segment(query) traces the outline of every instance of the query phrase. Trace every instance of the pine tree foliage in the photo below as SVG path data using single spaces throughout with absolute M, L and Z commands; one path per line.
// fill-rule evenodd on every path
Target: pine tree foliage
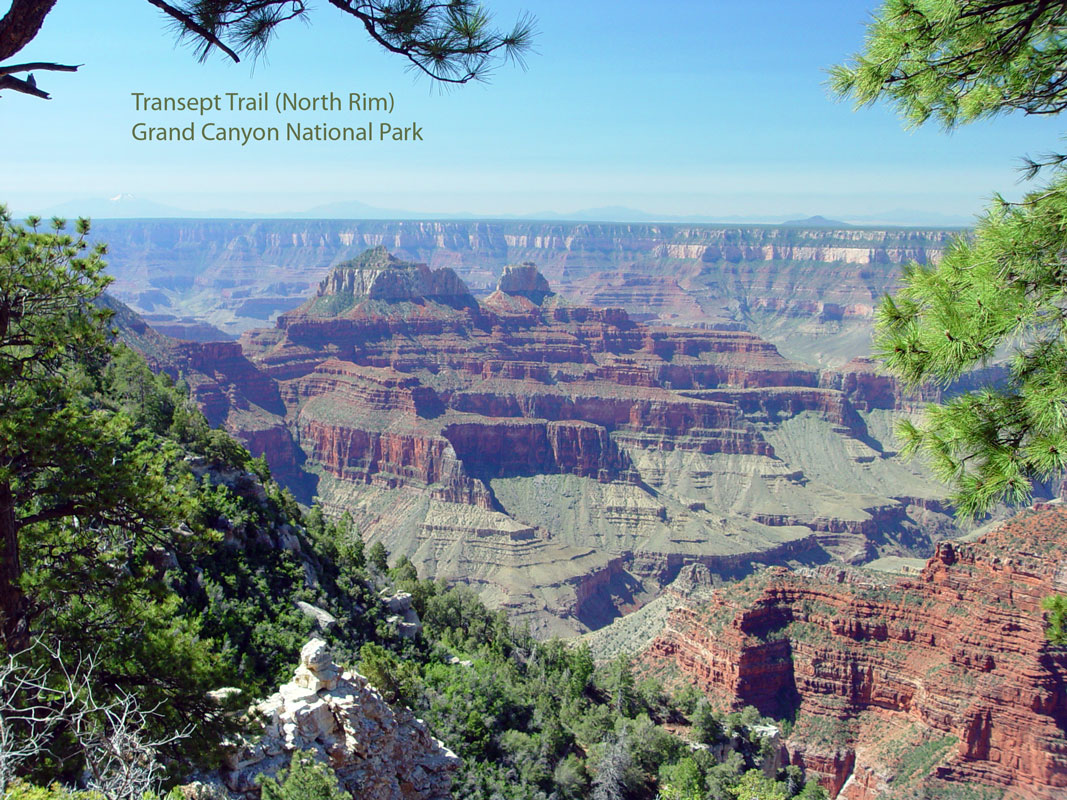
M 878 311 L 875 353 L 911 387 L 934 381 L 946 384 L 1000 356 L 1011 356 L 1007 381 L 1001 384 L 953 397 L 942 404 L 928 406 L 923 422 L 905 422 L 899 427 L 908 453 L 924 452 L 938 476 L 955 487 L 953 498 L 961 515 L 970 517 L 983 512 L 1002 499 L 1016 504 L 1029 499 L 1032 481 L 1050 478 L 1067 468 L 1067 266 L 1062 257 L 1067 241 L 1067 173 L 1060 173 L 1047 189 L 1032 194 L 1021 204 L 998 203 L 980 222 L 973 238 L 957 238 L 937 266 L 911 264 L 904 269 L 903 287 L 895 297 L 886 297 Z
M 971 236 L 957 238 L 937 266 L 910 264 L 904 268 L 901 291 L 883 301 L 877 315 L 875 352 L 911 388 L 930 382 L 946 384 L 996 359 L 1009 359 L 1008 380 L 928 407 L 920 423 L 905 422 L 900 429 L 907 453 L 925 453 L 938 476 L 951 484 L 959 515 L 968 518 L 987 511 L 998 502 L 1021 503 L 1030 498 L 1033 482 L 1058 476 L 1067 464 L 1067 267 L 1064 263 L 1067 213 L 1067 158 L 1056 154 L 1028 163 L 1031 178 L 1045 166 L 1053 166 L 1050 182 L 1015 205 L 997 198 Z M 861 105 L 885 99 L 915 125 L 934 118 L 947 128 L 1000 113 L 1020 110 L 1028 114 L 1055 114 L 1067 108 L 1067 2 L 1003 0 L 886 0 L 870 27 L 864 51 L 831 71 L 831 86 L 841 96 L 853 98 Z
M 498 64 L 510 62 L 522 65 L 534 38 L 534 20 L 528 15 L 522 15 L 511 29 L 498 29 L 487 6 L 472 0 L 327 0 L 330 5 L 353 20 L 380 47 L 407 60 L 410 68 L 440 83 L 459 84 L 485 79 Z M 243 56 L 260 58 L 282 24 L 297 20 L 307 21 L 311 7 L 305 0 L 145 0 L 168 17 L 180 40 L 191 45 L 201 61 L 217 51 L 238 63 Z M 17 0 L 0 19 L 0 91 L 10 90 L 49 100 L 49 94 L 38 86 L 31 72 L 76 71 L 79 66 L 49 62 L 4 63 L 34 40 L 44 21 L 56 4 L 56 0 Z
M 864 105 L 883 99 L 891 101 L 911 124 L 920 124 L 934 118 L 947 128 L 1015 109 L 1031 114 L 1055 114 L 1067 107 L 1067 2 L 1053 0 L 886 0 L 869 27 L 865 49 L 849 63 L 831 68 L 831 85 L 837 93 Z
M 293 756 L 289 768 L 281 771 L 276 779 L 268 777 L 261 781 L 261 800 L 350 800 L 351 795 L 340 787 L 335 774 L 329 767 L 315 760 L 312 754 L 298 753 Z
M 471 0 L 453 0 L 443 3 L 426 0 L 328 0 L 331 5 L 355 19 L 373 40 L 390 52 L 405 57 L 413 68 L 439 81 L 456 84 L 484 78 L 491 69 L 497 57 L 520 62 L 532 39 L 533 20 L 525 15 L 507 32 L 494 27 L 491 14 L 486 7 Z M 189 0 L 172 4 L 149 0 L 172 18 L 181 37 L 192 42 L 201 60 L 218 48 L 237 61 L 240 54 L 261 55 L 281 24 L 306 16 L 309 5 L 299 0 Z
M 1047 635 L 1050 641 L 1061 646 L 1067 645 L 1067 595 L 1059 594 L 1046 597 L 1043 601 L 1043 607 L 1048 613 L 1048 622 Z
M 55 220 L 50 230 L 41 231 L 37 219 L 25 227 L 12 224 L 6 210 L 0 205 L 0 642 L 7 650 L 24 648 L 29 641 L 31 619 L 43 610 L 34 608 L 22 586 L 24 561 L 35 551 L 46 550 L 57 575 L 79 575 L 83 558 L 99 564 L 96 554 L 111 543 L 114 529 L 123 541 L 149 542 L 183 515 L 187 495 L 175 473 L 177 451 L 143 435 L 129 416 L 115 413 L 93 398 L 93 390 L 112 354 L 105 313 L 91 304 L 110 280 L 103 274 L 102 249 L 87 246 L 88 222 L 79 220 L 75 236 L 67 233 L 62 220 Z

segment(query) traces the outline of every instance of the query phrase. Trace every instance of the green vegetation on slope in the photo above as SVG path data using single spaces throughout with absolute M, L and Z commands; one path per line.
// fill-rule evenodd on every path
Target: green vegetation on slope
M 713 798 L 746 797 L 766 786 L 782 797 L 814 796 L 794 768 L 771 780 L 759 776 L 772 751 L 754 728 L 754 713 L 718 719 L 690 696 L 674 701 L 652 682 L 636 682 L 627 660 L 596 667 L 587 649 L 537 641 L 485 607 L 471 589 L 422 580 L 403 556 L 390 568 L 380 543 L 367 550 L 347 519 L 327 521 L 317 507 L 306 513 L 270 477 L 268 467 L 222 431 L 211 430 L 180 382 L 152 373 L 140 355 L 108 340 L 106 311 L 91 305 L 105 286 L 98 254 L 79 260 L 80 240 L 10 227 L 0 286 L 9 313 L 23 313 L 10 299 L 36 287 L 39 304 L 18 320 L 18 336 L 0 341 L 0 406 L 5 424 L 0 475 L 14 497 L 11 552 L 17 553 L 3 605 L 6 663 L 0 665 L 0 792 L 15 797 L 140 797 L 218 759 L 221 738 L 246 722 L 219 711 L 243 706 L 288 678 L 300 648 L 317 625 L 308 606 L 335 617 L 324 633 L 339 660 L 359 667 L 390 702 L 409 704 L 464 761 L 454 791 L 463 798 L 648 798 L 675 791 Z M 298 762 L 279 783 L 265 785 L 265 795 L 283 797 L 309 790 L 326 799 L 335 792 L 330 781 Z M 400 636 L 381 597 L 408 591 L 426 629 L 416 640 Z M 682 723 L 693 717 L 697 743 L 669 733 L 662 723 Z M 208 695 L 224 685 L 242 690 L 227 702 Z M 28 353 L 43 357 L 43 364 L 20 370 L 16 364 Z M 128 767 L 139 773 L 131 788 L 116 792 Z M 47 302 L 65 287 L 75 293 L 65 305 Z M 69 347 L 56 340 L 58 334 L 74 337 Z
M 346 521 L 327 522 L 317 507 L 306 514 L 271 480 L 264 466 L 222 432 L 212 431 L 167 377 L 153 375 L 133 351 L 120 349 L 103 375 L 100 399 L 182 452 L 187 470 L 205 470 L 198 482 L 188 475 L 187 537 L 196 545 L 109 555 L 112 570 L 123 560 L 137 588 L 155 593 L 151 602 L 132 603 L 129 591 L 114 595 L 128 606 L 123 619 L 146 638 L 143 653 L 132 637 L 117 636 L 101 654 L 108 665 L 132 658 L 141 675 L 172 680 L 144 698 L 189 702 L 224 684 L 243 688 L 245 701 L 263 695 L 288 676 L 314 626 L 293 604 L 300 599 L 332 613 L 339 623 L 326 634 L 340 660 L 355 664 L 391 702 L 409 704 L 465 763 L 455 783 L 455 795 L 467 798 L 581 798 L 611 779 L 622 797 L 653 798 L 660 789 L 697 780 L 708 790 L 699 797 L 734 798 L 748 770 L 760 768 L 764 758 L 753 714 L 709 721 L 703 710 L 701 744 L 718 744 L 731 754 L 724 763 L 662 727 L 663 722 L 684 723 L 695 711 L 693 696 L 674 701 L 653 682 L 636 683 L 625 659 L 597 668 L 586 648 L 572 648 L 558 641 L 540 643 L 509 625 L 503 612 L 489 612 L 470 588 L 419 580 L 410 561 L 402 556 L 390 570 L 380 544 L 363 552 L 362 542 Z M 84 653 L 87 603 L 64 604 L 55 594 L 46 595 L 53 611 L 39 618 L 35 631 Z M 191 720 L 197 730 L 172 757 L 178 775 L 181 763 L 204 761 L 221 732 L 190 708 L 181 719 L 159 720 L 161 731 Z M 402 639 L 388 623 L 380 595 L 408 590 L 426 629 L 418 641 Z M 57 579 L 43 562 L 30 559 L 31 593 L 38 598 Z M 47 760 L 30 771 L 36 782 L 73 776 Z M 803 786 L 796 772 L 782 773 L 781 797 Z M 270 542 L 280 531 L 296 537 L 299 547 L 285 550 Z

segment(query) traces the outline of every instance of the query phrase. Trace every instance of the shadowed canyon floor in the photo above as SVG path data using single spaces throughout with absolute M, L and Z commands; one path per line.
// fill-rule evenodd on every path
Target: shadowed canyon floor
M 943 489 L 898 459 L 886 436 L 901 403 L 894 385 L 862 361 L 820 371 L 782 357 L 774 346 L 749 332 L 636 323 L 624 309 L 578 306 L 561 299 L 533 264 L 506 267 L 492 294 L 479 302 L 453 270 L 402 261 L 378 247 L 332 269 L 305 304 L 280 316 L 274 328 L 247 331 L 238 342 L 194 343 L 134 342 L 162 366 L 183 372 L 210 420 L 236 434 L 306 501 L 316 494 L 333 512 L 349 511 L 365 537 L 411 557 L 423 574 L 471 583 L 492 606 L 504 607 L 543 636 L 594 629 L 649 599 L 688 562 L 701 562 L 720 578 L 742 576 L 761 563 L 861 562 L 881 556 L 928 554 L 934 542 L 955 531 L 939 501 Z

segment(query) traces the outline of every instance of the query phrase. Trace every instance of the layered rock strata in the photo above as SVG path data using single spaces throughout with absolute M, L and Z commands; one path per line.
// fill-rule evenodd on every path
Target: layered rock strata
M 275 314 L 297 307 L 334 264 L 380 244 L 403 259 L 451 269 L 477 293 L 489 293 L 497 284 L 501 264 L 537 263 L 557 291 L 585 305 L 623 307 L 637 318 L 677 323 L 740 326 L 769 320 L 760 330 L 780 341 L 804 338 L 830 341 L 849 358 L 863 353 L 863 341 L 847 331 L 869 328 L 872 310 L 884 293 L 894 287 L 901 263 L 914 259 L 926 264 L 937 258 L 954 234 L 941 230 L 816 228 L 698 224 L 634 224 L 502 221 L 198 220 L 103 220 L 94 226 L 94 235 L 109 243 L 116 293 L 142 311 L 215 318 L 234 333 L 272 321 Z
M 910 796 L 917 782 L 975 783 L 1005 790 L 1008 797 L 1048 800 L 1067 794 L 1067 650 L 1049 645 L 1044 633 L 1043 598 L 1067 589 L 1062 559 L 1067 540 L 1067 509 L 1053 505 L 1021 515 L 973 543 L 943 542 L 917 577 L 892 580 L 838 567 L 799 572 L 773 568 L 701 603 L 680 602 L 644 656 L 655 670 L 678 671 L 722 705 L 736 708 L 751 704 L 770 715 L 797 719 L 789 744 L 793 759 L 817 775 L 834 796 L 856 800 Z
M 280 315 L 274 328 L 250 331 L 236 344 L 181 343 L 170 348 L 203 408 L 270 463 L 302 500 L 318 496 L 334 513 L 350 512 L 366 538 L 413 557 L 424 574 L 468 581 L 494 604 L 526 617 L 540 634 L 580 632 L 644 601 L 686 563 L 700 562 L 724 575 L 742 575 L 758 563 L 839 558 L 852 561 L 924 550 L 947 523 L 933 504 L 939 490 L 882 446 L 884 415 L 896 401 L 868 381 L 822 372 L 784 358 L 773 345 L 748 332 L 645 325 L 620 309 L 573 306 L 560 297 L 531 263 L 506 267 L 494 293 L 478 303 L 451 269 L 404 262 L 378 247 L 334 269 L 300 308 Z

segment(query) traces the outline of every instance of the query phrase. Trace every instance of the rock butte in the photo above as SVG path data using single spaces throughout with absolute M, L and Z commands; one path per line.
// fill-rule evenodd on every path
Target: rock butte
M 833 796 L 854 800 L 910 797 L 920 780 L 933 792 L 941 781 L 997 787 L 1018 800 L 1050 800 L 1067 796 L 1067 649 L 1051 647 L 1045 638 L 1041 598 L 1067 590 L 1062 554 L 1067 543 L 1067 508 L 1051 504 L 1017 517 L 973 543 L 944 542 L 918 575 L 893 581 L 848 568 L 825 567 L 801 572 L 773 568 L 696 603 L 679 598 L 664 627 L 641 658 L 653 672 L 681 673 L 721 705 L 735 708 L 750 704 L 778 716 L 796 713 L 796 726 L 787 743 L 793 761 L 818 776 Z
M 499 221 L 273 220 L 102 220 L 94 225 L 94 235 L 109 243 L 115 295 L 144 312 L 213 320 L 232 334 L 269 323 L 275 313 L 298 307 L 336 262 L 351 258 L 368 247 L 383 245 L 401 258 L 451 268 L 480 296 L 494 290 L 503 264 L 537 263 L 556 291 L 584 305 L 623 307 L 637 321 L 727 326 L 758 331 L 790 355 L 813 363 L 837 365 L 867 351 L 872 310 L 882 295 L 896 285 L 900 265 L 908 260 L 935 261 L 954 234 L 946 230 L 773 227 L 736 225 Z
M 937 498 L 940 488 L 897 459 L 888 441 L 889 422 L 902 400 L 896 385 L 859 360 L 835 370 L 816 370 L 782 357 L 773 345 L 746 331 L 671 327 L 635 322 L 623 309 L 574 306 L 557 296 L 533 264 L 506 267 L 495 291 L 479 303 L 452 270 L 401 261 L 379 246 L 333 269 L 303 306 L 280 316 L 274 328 L 248 331 L 238 343 L 139 343 L 159 367 L 183 371 L 212 424 L 223 424 L 256 454 L 265 454 L 275 474 L 305 500 L 316 493 L 333 512 L 350 511 L 365 537 L 411 557 L 422 574 L 469 582 L 491 604 L 527 620 L 539 635 L 568 634 L 598 627 L 659 591 L 685 563 L 702 562 L 720 577 L 744 574 L 756 563 L 866 559 L 879 555 L 929 554 L 933 541 L 954 530 Z

